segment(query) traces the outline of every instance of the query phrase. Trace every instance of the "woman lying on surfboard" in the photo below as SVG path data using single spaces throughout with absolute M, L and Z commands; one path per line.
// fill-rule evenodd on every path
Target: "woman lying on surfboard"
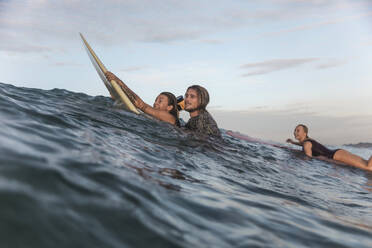
M 178 126 L 180 126 L 179 117 L 177 106 L 177 102 L 176 98 L 172 93 L 168 92 L 163 92 L 158 95 L 152 107 L 146 103 L 129 88 L 128 89 L 127 85 L 112 73 L 108 71 L 104 74 L 109 81 L 113 80 L 116 81 L 123 90 L 127 95 L 134 105 L 145 113 L 154 117 L 162 121 Z
M 331 150 L 314 140 L 308 137 L 308 129 L 304 124 L 300 124 L 295 127 L 294 133 L 294 137 L 300 142 L 295 142 L 291 139 L 287 139 L 287 142 L 293 144 L 297 145 L 302 146 L 305 154 L 310 157 L 314 156 L 315 157 L 321 157 L 341 162 L 345 164 L 366 170 L 372 171 L 372 155 L 368 161 L 364 160 L 364 159 L 345 150 L 341 149 Z

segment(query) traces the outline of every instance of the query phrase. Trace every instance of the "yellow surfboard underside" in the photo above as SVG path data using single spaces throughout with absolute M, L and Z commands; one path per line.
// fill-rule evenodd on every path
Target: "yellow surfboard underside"
M 140 113 L 130 100 L 127 95 L 118 84 L 115 80 L 108 81 L 104 75 L 104 74 L 107 70 L 106 68 L 95 53 L 86 40 L 82 34 L 80 33 L 84 46 L 92 62 L 98 73 L 112 97 L 116 100 L 120 100 L 128 110 L 137 114 L 141 114 Z

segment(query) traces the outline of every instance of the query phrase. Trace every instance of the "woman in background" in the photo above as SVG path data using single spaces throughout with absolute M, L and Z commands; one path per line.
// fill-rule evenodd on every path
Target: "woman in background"
M 335 160 L 351 166 L 352 166 L 366 170 L 372 171 L 372 155 L 368 161 L 360 157 L 345 150 L 341 149 L 331 150 L 327 148 L 313 139 L 308 137 L 308 127 L 302 124 L 296 126 L 294 132 L 294 137 L 300 142 L 295 142 L 291 139 L 287 139 L 287 142 L 293 144 L 297 145 L 302 146 L 305 154 L 310 157 L 314 156 L 315 157 L 321 157 Z

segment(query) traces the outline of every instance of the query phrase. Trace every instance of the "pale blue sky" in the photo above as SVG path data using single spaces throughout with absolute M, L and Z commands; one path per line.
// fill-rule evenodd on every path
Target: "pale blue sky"
M 78 32 L 82 32 L 107 67 L 121 78 L 150 105 L 159 92 L 166 90 L 182 96 L 188 86 L 196 83 L 205 86 L 209 91 L 211 98 L 209 108 L 222 128 L 231 129 L 257 137 L 281 141 L 290 136 L 295 125 L 299 122 L 308 124 L 313 137 L 327 144 L 338 144 L 372 140 L 372 0 L 244 0 L 184 1 L 174 0 L 154 1 L 148 0 L 54 1 L 43 0 L 21 1 L 0 0 L 0 82 L 9 83 L 20 86 L 46 89 L 59 88 L 95 95 L 109 95 L 92 66 L 82 46 Z

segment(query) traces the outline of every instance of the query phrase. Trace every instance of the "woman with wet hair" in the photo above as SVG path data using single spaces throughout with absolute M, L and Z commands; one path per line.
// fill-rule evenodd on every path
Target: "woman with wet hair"
M 219 131 L 217 124 L 206 108 L 209 102 L 209 96 L 208 92 L 204 87 L 197 85 L 193 85 L 187 88 L 185 95 L 184 104 L 184 110 L 190 113 L 190 119 L 184 127 L 195 132 L 212 136 L 221 137 L 220 129 Z
M 127 95 L 128 97 L 136 107 L 145 113 L 159 120 L 175 125 L 179 127 L 180 126 L 178 109 L 177 108 L 177 102 L 176 98 L 172 93 L 168 92 L 163 92 L 158 95 L 154 102 L 153 107 L 147 104 L 138 96 L 122 81 L 118 77 L 109 71 L 105 73 L 106 78 L 110 81 L 115 80 Z
M 372 155 L 368 161 L 360 157 L 345 150 L 341 149 L 331 150 L 327 148 L 313 139 L 309 138 L 308 133 L 308 127 L 302 124 L 296 126 L 294 133 L 294 137 L 300 142 L 295 142 L 291 139 L 287 139 L 287 142 L 293 144 L 298 145 L 303 147 L 303 151 L 307 156 L 312 157 L 312 156 L 317 157 L 331 159 L 341 162 L 345 164 L 366 170 L 372 171 Z

